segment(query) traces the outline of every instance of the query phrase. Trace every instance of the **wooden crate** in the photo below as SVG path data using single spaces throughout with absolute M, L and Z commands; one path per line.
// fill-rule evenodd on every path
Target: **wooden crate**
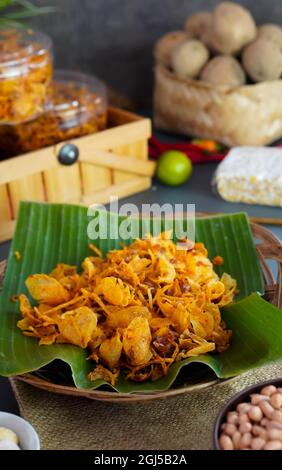
M 0 162 L 0 241 L 8 240 L 12 236 L 19 203 L 22 200 L 74 203 L 89 205 L 93 203 L 108 203 L 111 195 L 125 197 L 150 188 L 151 180 L 155 163 L 148 161 L 148 139 L 151 134 L 151 121 L 129 112 L 115 108 L 109 108 L 109 128 L 96 134 L 71 140 L 79 149 L 79 158 L 77 162 L 70 166 L 61 165 L 58 160 L 58 154 L 63 143 Z

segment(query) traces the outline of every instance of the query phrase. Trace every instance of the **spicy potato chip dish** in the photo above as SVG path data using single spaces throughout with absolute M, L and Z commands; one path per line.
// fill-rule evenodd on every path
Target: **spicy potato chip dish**
M 95 246 L 90 245 L 94 253 L 83 261 L 81 273 L 77 271 L 77 267 L 59 263 L 50 274 L 32 274 L 26 280 L 26 286 L 35 304 L 31 304 L 26 295 L 19 295 L 20 310 L 23 318 L 17 324 L 25 335 L 37 338 L 42 347 L 57 343 L 68 343 L 88 350 L 88 360 L 93 361 L 93 371 L 87 376 L 91 381 L 102 379 L 114 385 L 120 373 L 125 373 L 127 378 L 136 381 L 155 380 L 166 374 L 170 366 L 176 361 L 214 351 L 219 352 L 225 351 L 230 344 L 231 334 L 221 318 L 220 308 L 232 302 L 236 288 L 236 281 L 225 273 L 219 278 L 214 269 L 214 265 L 223 264 L 223 259 L 219 256 L 210 261 L 205 247 L 202 243 L 182 242 L 180 250 L 164 233 L 156 238 L 151 236 L 142 240 L 138 239 L 130 245 L 108 253 L 105 260 Z

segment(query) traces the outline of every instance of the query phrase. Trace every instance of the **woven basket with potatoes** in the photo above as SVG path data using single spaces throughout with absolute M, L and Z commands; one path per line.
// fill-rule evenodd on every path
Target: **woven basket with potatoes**
M 230 146 L 239 145 L 264 145 L 282 137 L 282 28 L 273 24 L 267 24 L 257 27 L 251 13 L 240 5 L 230 2 L 221 2 L 213 12 L 197 12 L 187 19 L 184 30 L 171 32 L 162 37 L 156 44 L 154 49 L 155 63 L 154 121 L 158 128 L 192 136 L 215 139 Z

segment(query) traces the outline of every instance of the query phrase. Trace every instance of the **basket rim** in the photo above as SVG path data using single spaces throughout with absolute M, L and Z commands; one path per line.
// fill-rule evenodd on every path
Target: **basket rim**
M 156 72 L 159 71 L 166 74 L 166 76 L 175 81 L 186 85 L 193 86 L 196 88 L 208 91 L 215 91 L 219 93 L 225 94 L 229 94 L 237 92 L 243 92 L 246 90 L 257 90 L 263 88 L 273 88 L 273 85 L 282 84 L 282 79 L 275 80 L 262 82 L 258 83 L 251 83 L 238 86 L 231 86 L 223 85 L 217 86 L 207 82 L 198 79 L 186 78 L 181 78 L 176 75 L 169 67 L 160 60 L 156 58 L 154 68 Z
M 27 373 L 9 378 L 12 382 L 16 380 L 27 383 L 37 388 L 54 393 L 75 396 L 83 397 L 94 400 L 121 403 L 130 403 L 141 402 L 176 396 L 201 390 L 216 386 L 219 386 L 236 380 L 237 376 L 226 379 L 215 378 L 202 383 L 175 388 L 171 388 L 167 390 L 159 392 L 137 393 L 123 393 L 112 391 L 102 391 L 98 389 L 92 390 L 79 389 L 73 386 L 59 385 L 37 377 L 31 373 Z M 254 238 L 258 238 L 259 242 L 256 246 L 258 257 L 263 274 L 265 289 L 265 298 L 279 307 L 282 307 L 282 241 L 266 227 L 250 222 Z M 266 263 L 266 259 L 274 259 L 278 264 L 278 274 L 276 283 L 271 272 Z M 1 283 L 1 275 L 5 269 L 6 261 L 0 262 L 0 285 Z

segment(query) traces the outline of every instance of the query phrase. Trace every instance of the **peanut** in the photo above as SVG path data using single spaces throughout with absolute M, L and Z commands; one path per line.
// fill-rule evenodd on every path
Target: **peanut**
M 241 403 L 239 404 L 238 404 L 236 409 L 239 413 L 240 414 L 246 414 L 249 410 L 251 406 L 249 403 Z
M 239 442 L 239 449 L 246 448 L 244 447 L 249 447 L 251 443 L 252 437 L 251 433 L 245 433 L 241 438 Z
M 270 396 L 277 391 L 277 388 L 273 385 L 269 385 L 264 387 L 263 387 L 261 391 L 259 392 L 263 395 Z
M 267 432 L 267 438 L 270 440 L 281 440 L 282 442 L 282 430 L 273 428 L 274 429 L 269 429 Z
M 234 412 L 228 412 L 227 417 L 227 422 L 235 425 L 238 423 L 238 413 L 233 411 Z
M 237 429 L 235 425 L 230 423 L 227 423 L 225 429 L 224 428 L 224 433 L 227 435 L 232 436 Z
M 266 443 L 266 440 L 261 437 L 256 437 L 251 440 L 251 449 L 255 450 L 259 450 L 263 449 Z
M 280 393 L 274 393 L 270 398 L 270 404 L 276 409 L 281 409 L 282 405 L 282 394 Z
M 221 435 L 219 440 L 220 446 L 223 450 L 233 450 L 234 448 L 232 441 L 230 437 L 224 434 L 222 435 Z
M 272 417 L 273 411 L 274 413 L 274 408 L 271 406 L 269 402 L 265 401 L 261 401 L 259 404 L 259 406 L 261 410 L 265 416 L 271 419 Z
M 241 437 L 241 433 L 239 431 L 235 431 L 233 435 L 232 436 L 232 440 L 234 447 L 235 450 L 238 450 L 239 448 L 239 444 Z
M 278 410 L 274 410 L 274 411 L 272 415 L 272 420 L 276 421 L 280 423 L 282 423 L 282 411 Z
M 258 422 L 260 422 L 263 417 L 263 413 L 261 408 L 258 406 L 252 406 L 248 413 L 249 418 L 253 421 Z
M 252 434 L 257 437 L 260 437 L 265 438 L 267 433 L 267 432 L 264 427 L 258 425 L 254 425 L 252 428 Z
M 264 450 L 281 450 L 282 448 L 282 442 L 281 442 L 277 440 L 271 440 L 266 443 L 264 447 Z
M 242 424 L 250 421 L 249 418 L 249 417 L 245 412 L 244 414 L 240 414 L 238 420 L 238 424 L 240 425 Z
M 251 432 L 252 430 L 252 424 L 250 422 L 246 422 L 241 424 L 240 424 L 239 428 L 239 432 L 242 434 L 244 434 L 248 432 Z
M 258 405 L 261 401 L 265 400 L 269 400 L 269 397 L 265 395 L 257 394 L 252 394 L 251 397 L 251 403 L 254 405 Z

